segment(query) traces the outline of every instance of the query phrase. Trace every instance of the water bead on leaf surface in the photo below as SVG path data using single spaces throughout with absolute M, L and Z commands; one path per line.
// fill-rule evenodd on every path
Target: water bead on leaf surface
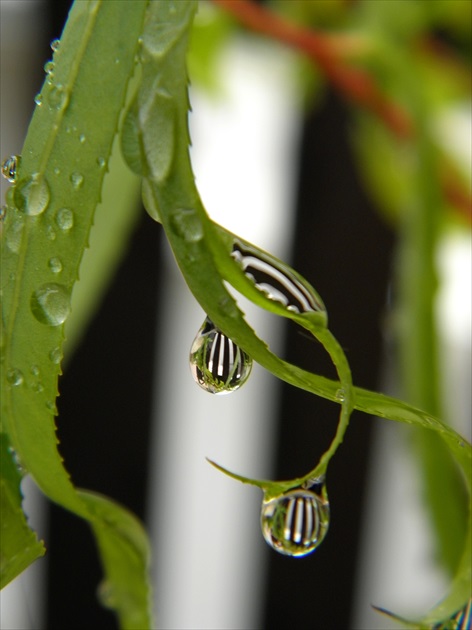
M 50 326 L 57 326 L 61 324 L 66 320 L 70 313 L 70 293 L 65 286 L 55 283 L 46 283 L 33 292 L 30 303 L 32 312 L 36 319 L 41 323 Z
M 21 158 L 16 155 L 12 155 L 4 160 L 1 166 L 1 170 L 2 174 L 8 182 L 12 183 L 16 183 L 18 170 Z
M 193 342 L 190 353 L 190 368 L 195 381 L 206 391 L 213 394 L 224 394 L 234 391 L 243 385 L 249 377 L 252 367 L 252 359 L 231 340 L 218 329 L 209 318 L 206 318 Z
M 281 554 L 294 557 L 301 557 L 312 553 L 322 542 L 327 532 L 329 523 L 329 504 L 325 496 L 321 496 L 312 491 L 299 488 L 287 492 L 268 501 L 263 501 L 261 511 L 261 526 L 264 539 L 274 550 Z

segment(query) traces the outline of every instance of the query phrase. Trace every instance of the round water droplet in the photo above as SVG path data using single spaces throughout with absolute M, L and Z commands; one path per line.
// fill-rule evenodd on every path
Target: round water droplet
M 39 367 L 36 365 L 32 365 L 30 368 L 30 373 L 34 376 L 39 376 L 40 372 Z
M 261 512 L 261 524 L 263 536 L 268 544 L 275 550 L 281 554 L 296 557 L 304 556 L 314 551 L 320 544 L 326 535 L 329 523 L 329 504 L 324 498 L 308 490 L 295 489 L 287 492 L 269 501 L 263 501 Z
M 210 319 L 206 318 L 193 342 L 190 353 L 190 368 L 195 381 L 206 391 L 213 394 L 224 394 L 234 391 L 243 385 L 249 377 L 252 367 L 252 359 L 230 339 L 214 326 Z
M 46 283 L 33 292 L 30 303 L 32 313 L 39 322 L 51 326 L 57 326 L 63 323 L 67 318 L 70 313 L 70 294 L 66 287 L 60 284 L 52 283 Z
M 47 96 L 50 107 L 57 110 L 65 109 L 68 103 L 68 93 L 66 89 L 60 84 L 51 86 Z
M 57 236 L 55 231 L 51 225 L 48 225 L 46 229 L 47 237 L 49 240 L 53 241 L 56 239 L 56 235 Z
M 188 242 L 198 242 L 203 238 L 204 234 L 203 225 L 197 213 L 194 209 L 179 209 L 171 216 L 171 225 L 176 234 Z
M 16 155 L 12 155 L 4 160 L 1 166 L 1 170 L 2 174 L 9 182 L 14 184 L 17 179 L 17 174 L 21 158 Z
M 55 65 L 53 61 L 51 60 L 50 60 L 46 62 L 43 67 L 46 74 L 50 75 L 53 74 Z
M 106 159 L 102 157 L 98 157 L 97 159 L 97 163 L 100 168 L 104 168 L 106 165 Z
M 79 137 L 79 142 L 83 144 L 86 140 L 86 136 L 83 134 L 82 133 Z
M 43 390 L 44 392 L 44 387 L 42 383 L 41 382 L 37 382 L 32 384 L 32 390 L 36 393 L 41 393 Z
M 73 211 L 67 208 L 63 208 L 58 211 L 55 219 L 56 223 L 61 230 L 65 232 L 69 231 L 73 227 L 74 221 L 74 216 Z
M 76 171 L 76 172 L 71 173 L 70 178 L 70 180 L 75 191 L 79 190 L 82 186 L 84 182 L 84 177 L 81 173 Z
M 27 215 L 34 216 L 41 214 L 48 206 L 50 199 L 50 191 L 48 183 L 44 177 L 41 178 L 34 174 L 31 178 L 27 178 L 20 181 L 15 188 L 14 193 L 14 199 L 16 207 Z
M 335 394 L 336 399 L 340 402 L 343 402 L 345 399 L 345 393 L 344 389 L 341 388 L 337 390 Z
M 12 386 L 18 386 L 22 384 L 24 380 L 22 372 L 18 369 L 14 368 L 11 368 L 7 370 L 6 377 L 7 382 Z
M 53 52 L 55 52 L 59 49 L 60 45 L 60 39 L 56 39 L 58 38 L 55 39 L 51 41 L 50 46 Z
M 99 584 L 97 591 L 97 597 L 100 602 L 104 607 L 109 608 L 114 608 L 117 603 L 117 598 L 116 591 L 113 585 L 109 581 L 105 580 Z
M 43 102 L 43 98 L 41 93 L 35 94 L 34 101 L 37 106 L 41 106 Z
M 60 347 L 56 347 L 51 350 L 49 354 L 49 358 L 53 364 L 59 364 L 62 358 L 62 352 Z
M 57 274 L 61 272 L 63 267 L 60 258 L 56 257 L 49 258 L 48 265 L 51 271 L 55 274 Z

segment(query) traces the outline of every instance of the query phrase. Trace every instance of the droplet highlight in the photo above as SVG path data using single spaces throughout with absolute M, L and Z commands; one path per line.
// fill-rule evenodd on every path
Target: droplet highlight
M 46 283 L 33 292 L 30 303 L 31 309 L 34 316 L 40 323 L 50 326 L 57 326 L 61 324 L 66 320 L 70 313 L 70 294 L 66 287 L 60 284 L 54 283 Z
M 187 242 L 194 243 L 200 241 L 204 235 L 203 225 L 200 218 L 194 209 L 178 209 L 171 217 L 171 225 L 176 234 Z
M 52 85 L 47 95 L 47 99 L 49 104 L 52 109 L 59 110 L 65 109 L 68 103 L 69 96 L 67 90 L 60 84 Z
M 67 232 L 73 227 L 74 223 L 74 214 L 72 210 L 68 208 L 61 208 L 57 213 L 55 219 L 57 225 L 63 232 Z
M 207 316 L 194 340 L 190 352 L 190 366 L 193 377 L 197 384 L 206 391 L 213 394 L 224 394 L 232 392 L 241 387 L 248 380 L 252 367 L 252 358 L 240 348 L 217 328 Z
M 20 156 L 12 155 L 4 160 L 1 166 L 1 171 L 4 178 L 9 182 L 13 184 L 17 182 L 17 173 L 21 159 Z
M 56 347 L 51 350 L 49 354 L 49 358 L 53 364 L 57 364 L 56 365 L 60 363 L 62 358 L 62 352 L 60 347 Z
M 56 39 L 58 38 L 54 39 L 50 42 L 50 47 L 53 52 L 55 52 L 59 49 L 60 45 L 60 39 Z
M 14 189 L 14 201 L 17 208 L 22 212 L 30 216 L 35 216 L 44 212 L 48 206 L 50 199 L 50 191 L 49 186 L 45 178 L 34 174 L 32 177 L 21 180 Z
M 295 557 L 303 557 L 313 552 L 321 543 L 325 537 L 329 526 L 329 504 L 326 497 L 305 489 L 294 489 L 268 501 L 263 501 L 261 511 L 261 526 L 264 539 L 274 550 L 283 555 Z
M 43 102 L 43 98 L 41 93 L 35 94 L 34 101 L 37 106 L 41 106 Z

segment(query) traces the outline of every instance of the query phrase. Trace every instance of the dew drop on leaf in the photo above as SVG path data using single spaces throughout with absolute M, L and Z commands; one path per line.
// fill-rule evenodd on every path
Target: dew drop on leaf
M 21 211 L 28 215 L 33 216 L 41 214 L 48 206 L 50 199 L 50 190 L 46 179 L 35 174 L 32 177 L 21 180 L 14 189 L 14 198 L 15 206 Z
M 37 106 L 41 106 L 43 102 L 43 98 L 41 93 L 35 94 L 34 101 Z
M 70 176 L 70 180 L 74 189 L 76 191 L 80 189 L 83 185 L 84 181 L 84 176 L 79 172 L 75 171 L 73 172 L 72 172 Z
M 100 157 L 97 158 L 97 163 L 100 168 L 104 168 L 106 165 L 106 159 L 100 156 Z
M 60 258 L 56 257 L 53 257 L 49 259 L 48 264 L 49 269 L 55 274 L 57 274 L 61 272 L 63 267 Z
M 207 317 L 194 340 L 190 352 L 190 368 L 195 381 L 206 391 L 213 394 L 225 394 L 236 390 L 246 382 L 252 369 L 252 359 L 231 340 L 222 333 Z
M 1 166 L 1 171 L 4 178 L 9 182 L 14 184 L 17 179 L 17 173 L 21 158 L 16 155 L 12 155 L 4 160 Z
M 60 45 L 60 39 L 59 39 L 55 38 L 57 39 L 52 40 L 50 44 L 50 47 L 53 52 L 55 52 L 59 49 Z
M 0 223 L 5 219 L 7 211 L 7 207 L 6 205 L 2 205 L 0 209 Z
M 263 501 L 261 511 L 261 526 L 264 539 L 277 552 L 287 556 L 298 557 L 306 556 L 315 550 L 321 543 L 326 535 L 329 523 L 329 505 L 327 499 L 311 491 L 303 489 L 294 489 L 268 501 Z
M 6 246 L 14 253 L 18 253 L 20 248 L 24 225 L 24 220 L 18 219 L 11 223 L 6 232 L 5 239 Z
M 57 326 L 63 323 L 67 318 L 70 313 L 70 294 L 66 287 L 60 284 L 54 283 L 46 283 L 33 292 L 30 303 L 32 313 L 39 322 L 51 326 Z
M 66 232 L 70 230 L 73 226 L 74 222 L 74 215 L 72 210 L 67 208 L 61 208 L 57 213 L 55 219 L 57 225 L 62 231 Z
M 51 86 L 47 96 L 50 107 L 56 110 L 60 110 L 65 109 L 68 103 L 68 91 L 60 84 L 56 84 L 58 85 Z
M 336 400 L 340 401 L 338 402 L 343 402 L 345 399 L 345 393 L 344 389 L 341 388 L 337 390 L 335 394 Z
M 11 368 L 7 370 L 6 377 L 7 382 L 12 386 L 18 386 L 22 384 L 24 380 L 23 374 L 22 373 L 19 369 L 15 368 Z
M 171 227 L 177 235 L 186 241 L 192 243 L 200 241 L 204 235 L 203 225 L 200 218 L 194 209 L 180 209 L 171 215 Z
M 49 358 L 53 364 L 59 364 L 61 360 L 62 356 L 62 352 L 60 347 L 56 347 L 51 350 L 49 354 Z
M 33 365 L 30 367 L 30 371 L 31 375 L 35 376 L 39 376 L 40 372 L 39 368 L 37 365 Z

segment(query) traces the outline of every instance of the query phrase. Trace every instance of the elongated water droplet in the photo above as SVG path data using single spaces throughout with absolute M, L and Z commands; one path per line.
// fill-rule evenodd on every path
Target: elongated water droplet
M 311 491 L 303 489 L 295 489 L 287 492 L 269 501 L 263 501 L 261 512 L 261 526 L 264 539 L 274 550 L 284 555 L 296 557 L 302 557 L 314 551 L 321 543 L 326 535 L 329 523 L 329 506 L 326 496 L 320 496 Z
M 61 230 L 65 232 L 69 231 L 73 227 L 74 223 L 74 216 L 73 211 L 67 208 L 61 208 L 57 213 L 55 219 L 56 223 Z
M 7 212 L 7 207 L 6 205 L 2 205 L 0 209 L 0 224 L 5 219 Z
M 52 85 L 47 95 L 47 99 L 49 104 L 52 109 L 58 110 L 62 110 L 66 108 L 69 99 L 68 92 L 64 86 L 60 84 Z
M 84 182 L 84 176 L 79 172 L 72 172 L 70 176 L 70 180 L 75 191 L 79 190 L 82 186 Z
M 344 389 L 341 388 L 337 390 L 335 394 L 336 399 L 340 402 L 343 402 L 345 399 L 346 395 Z
M 17 179 L 17 173 L 21 159 L 20 156 L 12 155 L 4 160 L 2 164 L 1 169 L 2 174 L 9 182 L 14 184 Z
M 176 234 L 188 242 L 193 243 L 200 241 L 204 235 L 203 225 L 200 218 L 194 209 L 178 209 L 171 217 L 171 225 Z
M 32 312 L 36 319 L 41 323 L 51 326 L 57 326 L 63 323 L 67 318 L 70 313 L 70 294 L 66 287 L 60 284 L 52 283 L 46 283 L 33 292 L 30 303 Z
M 243 385 L 249 377 L 252 367 L 252 359 L 231 340 L 222 333 L 207 317 L 194 340 L 190 353 L 190 367 L 195 381 L 204 389 L 213 394 L 224 394 L 234 391 Z
M 24 225 L 24 220 L 18 217 L 14 222 L 10 224 L 7 231 L 6 230 L 5 240 L 7 247 L 14 253 L 18 253 L 20 248 Z
M 22 384 L 24 380 L 24 378 L 22 373 L 19 369 L 13 368 L 11 368 L 7 370 L 6 377 L 7 382 L 12 386 L 18 386 Z
M 40 371 L 38 366 L 34 364 L 30 367 L 30 371 L 31 375 L 35 376 L 39 376 L 40 375 Z
M 48 265 L 51 271 L 55 274 L 57 274 L 61 272 L 63 267 L 60 258 L 56 257 L 49 258 Z
M 49 186 L 45 178 L 34 174 L 32 177 L 21 180 L 14 189 L 14 199 L 16 207 L 27 215 L 34 216 L 41 214 L 48 206 L 50 199 L 50 191 Z
M 56 347 L 51 350 L 49 354 L 49 358 L 53 364 L 59 364 L 61 360 L 62 356 L 62 352 L 60 347 Z

